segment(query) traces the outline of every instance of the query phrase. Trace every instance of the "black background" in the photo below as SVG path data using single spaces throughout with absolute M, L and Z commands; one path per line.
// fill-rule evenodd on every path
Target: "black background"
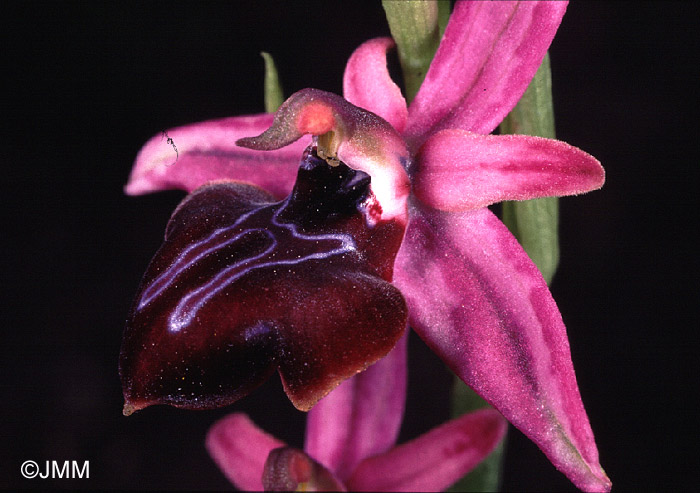
M 352 50 L 368 38 L 389 34 L 379 2 L 258 1 L 222 3 L 30 2 L 3 4 L 0 25 L 3 132 L 0 136 L 2 191 L 2 300 L 0 460 L 0 488 L 225 489 L 231 487 L 207 455 L 202 440 L 211 422 L 233 410 L 247 411 L 266 430 L 300 447 L 303 416 L 287 402 L 276 379 L 229 409 L 193 413 L 160 406 L 123 418 L 117 360 L 123 323 L 143 270 L 159 245 L 167 218 L 184 193 L 168 192 L 133 198 L 121 194 L 137 150 L 148 138 L 174 126 L 214 118 L 262 111 L 263 49 L 277 60 L 286 94 L 309 86 L 340 93 L 343 67 Z M 568 328 L 580 389 L 595 433 L 603 465 L 618 491 L 691 489 L 699 483 L 689 464 L 697 453 L 696 405 L 691 403 L 698 386 L 695 362 L 697 331 L 696 245 L 691 239 L 697 225 L 698 120 L 689 116 L 698 98 L 697 45 L 690 33 L 698 27 L 690 3 L 578 3 L 571 4 L 551 49 L 558 137 L 595 155 L 607 169 L 607 183 L 601 191 L 561 201 L 562 264 L 551 288 Z M 408 410 L 401 440 L 409 439 L 448 418 L 443 396 L 451 383 L 440 361 L 417 338 L 413 341 Z M 520 432 L 510 431 L 504 481 L 505 490 L 575 490 L 572 486 Z M 90 460 L 90 480 L 24 480 L 18 471 L 23 460 Z

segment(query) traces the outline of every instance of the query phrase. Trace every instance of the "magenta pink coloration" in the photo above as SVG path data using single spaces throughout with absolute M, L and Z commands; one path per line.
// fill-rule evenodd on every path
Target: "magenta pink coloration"
M 285 446 L 283 442 L 266 433 L 260 429 L 244 414 L 232 414 L 217 422 L 209 431 L 206 438 L 206 446 L 211 456 L 230 481 L 242 490 L 259 491 L 263 490 L 262 479 L 262 472 L 269 453 L 274 449 Z
M 377 38 L 367 41 L 354 51 L 347 63 L 343 83 L 343 88 L 346 99 L 363 108 L 372 108 L 373 112 L 387 121 L 399 132 L 403 132 L 408 118 L 408 111 L 405 100 L 398 86 L 394 83 L 389 74 L 386 63 L 386 52 L 396 45 L 391 38 Z
M 506 430 L 505 422 L 490 409 L 482 409 L 445 423 L 414 440 L 396 447 L 384 454 L 367 458 L 357 468 L 347 482 L 350 491 L 443 491 L 463 476 L 465 470 L 469 471 L 476 467 L 503 437 Z
M 431 134 L 445 128 L 455 128 L 486 134 L 494 130 L 522 96 L 540 64 L 560 24 L 567 6 L 567 2 L 500 1 L 496 2 L 457 2 L 440 45 L 424 81 L 409 109 L 409 119 L 405 134 L 408 141 L 415 147 Z
M 316 414 L 309 422 L 304 452 L 284 446 L 258 428 L 245 415 L 233 414 L 219 421 L 211 428 L 206 441 L 207 449 L 227 477 L 238 487 L 245 490 L 259 490 L 264 485 L 257 478 L 265 478 L 268 488 L 295 489 L 300 478 L 309 478 L 306 488 L 313 491 L 332 489 L 341 490 L 336 485 L 344 486 L 351 491 L 443 491 L 483 460 L 501 440 L 506 430 L 506 421 L 494 410 L 481 410 L 448 422 L 409 442 L 396 447 L 395 419 L 401 419 L 402 412 L 393 408 L 381 409 L 384 398 L 403 406 L 402 386 L 397 387 L 398 398 L 392 395 L 396 390 L 389 384 L 397 380 L 395 370 L 399 367 L 405 368 L 405 340 L 385 359 L 347 382 L 353 382 L 354 388 L 342 387 L 336 392 L 342 397 L 329 395 L 317 405 L 325 407 L 325 412 Z M 371 405 L 379 405 L 376 415 L 371 412 Z M 383 430 L 382 424 L 388 424 L 389 429 Z M 261 458 L 269 454 L 267 463 Z
M 406 360 L 407 333 L 402 338 L 388 355 L 364 372 L 344 382 L 309 411 L 307 422 L 305 449 L 307 453 L 334 471 L 340 479 L 346 480 L 363 459 L 386 452 L 396 443 L 402 421 L 405 402 L 407 370 Z
M 381 209 L 408 210 L 407 231 L 394 265 L 394 282 L 407 301 L 411 326 L 454 371 L 539 446 L 555 465 L 580 488 L 589 491 L 608 491 L 612 485 L 600 465 L 593 435 L 579 395 L 563 321 L 540 273 L 502 223 L 484 207 L 496 201 L 582 193 L 602 186 L 604 172 L 594 157 L 559 141 L 538 138 L 488 135 L 517 103 L 549 47 L 566 8 L 566 2 L 456 2 L 447 30 L 421 89 L 409 108 L 387 71 L 385 57 L 392 40 L 373 39 L 360 46 L 350 59 L 343 79 L 347 101 L 384 118 L 388 123 L 322 91 L 304 90 L 294 96 L 305 105 L 317 99 L 324 102 L 317 127 L 298 120 L 306 114 L 296 111 L 279 113 L 273 126 L 287 140 L 257 145 L 254 138 L 244 141 L 269 150 L 290 142 L 311 128 L 327 130 L 324 110 L 333 110 L 328 122 L 339 130 L 334 148 L 349 167 L 369 173 Z M 404 485 L 385 471 L 382 460 L 415 466 L 420 447 L 386 449 L 394 441 L 399 405 L 393 402 L 377 423 L 367 419 L 382 383 L 369 371 L 346 382 L 311 412 L 306 452 L 335 473 L 351 487 L 361 488 L 365 480 L 378 488 L 380 477 Z M 210 179 L 246 180 L 278 194 L 293 187 L 284 155 L 298 143 L 269 153 L 248 150 L 238 156 L 232 142 L 221 140 L 205 153 L 168 131 L 181 152 L 182 168 L 167 164 L 174 151 L 164 142 L 161 150 L 143 150 L 126 191 L 134 194 L 178 185 L 188 190 Z M 386 175 L 397 177 L 397 163 L 404 166 L 412 187 L 410 196 Z M 187 127 L 187 134 L 200 135 L 206 143 L 212 122 Z M 346 428 L 348 416 L 362 430 L 354 444 Z M 258 117 L 256 130 L 238 132 L 236 138 L 262 134 L 264 117 Z M 372 437 L 380 420 L 390 423 L 384 436 Z M 246 175 L 253 160 L 257 160 L 264 172 Z M 325 447 L 317 437 L 326 432 L 335 438 Z M 227 156 L 226 167 L 210 156 Z M 231 127 L 242 128 L 244 120 L 231 120 Z M 438 481 L 437 469 L 430 468 L 431 481 Z M 481 423 L 484 433 L 498 426 Z M 461 434 L 453 450 L 467 439 Z M 424 487 L 418 480 L 404 484 Z M 363 127 L 359 134 L 346 130 Z M 192 179 L 183 179 L 190 168 Z M 361 470 L 362 479 L 352 479 Z M 147 146 L 155 146 L 156 136 Z
M 150 139 L 139 152 L 125 189 L 128 195 L 138 195 L 167 189 L 181 189 L 189 192 L 210 181 L 222 179 L 242 181 L 259 186 L 279 199 L 286 197 L 292 190 L 302 152 L 309 143 L 309 139 L 303 139 L 283 149 L 264 154 L 235 146 L 236 139 L 260 133 L 271 125 L 273 118 L 272 114 L 261 114 L 220 119 L 170 129 Z M 177 153 L 164 137 L 165 133 L 179 149 Z
M 415 196 L 423 202 L 441 210 L 462 211 L 477 209 L 506 200 L 527 200 L 535 197 L 573 195 L 600 188 L 604 181 L 604 171 L 597 160 L 579 149 L 560 141 L 522 135 L 485 136 L 460 130 L 443 130 L 431 136 L 421 148 L 417 158 L 412 182 Z
M 598 462 L 598 454 L 576 383 L 565 329 L 558 310 L 540 273 L 506 227 L 487 209 L 448 215 L 425 207 L 415 206 L 411 213 L 411 221 L 396 263 L 395 282 L 409 303 L 410 324 L 428 344 L 464 381 L 501 411 L 505 417 L 537 443 L 556 465 L 582 489 L 591 490 L 602 489 L 607 479 Z

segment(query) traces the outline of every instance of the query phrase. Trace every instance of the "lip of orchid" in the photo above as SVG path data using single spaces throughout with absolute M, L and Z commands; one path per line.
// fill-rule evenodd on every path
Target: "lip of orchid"
M 340 160 L 354 169 L 366 172 L 372 177 L 371 188 L 382 209 L 381 220 L 400 220 L 404 225 L 407 221 L 407 200 L 410 193 L 410 181 L 406 170 L 410 164 L 410 156 L 404 141 L 391 124 L 375 114 L 350 104 L 340 96 L 316 89 L 303 89 L 292 95 L 278 110 L 270 127 L 260 135 L 236 140 L 237 146 L 258 150 L 276 150 L 290 144 L 306 134 L 313 134 L 318 155 L 331 166 L 336 166 Z
M 457 2 L 446 32 L 418 97 L 408 106 L 386 68 L 386 52 L 394 43 L 386 37 L 368 41 L 355 51 L 346 68 L 343 98 L 310 88 L 293 95 L 274 116 L 268 114 L 206 122 L 168 131 L 180 148 L 180 161 L 172 167 L 168 154 L 159 153 L 161 136 L 156 136 L 138 157 L 128 193 L 140 193 L 176 186 L 190 191 L 214 178 L 252 183 L 282 200 L 292 188 L 303 141 L 287 146 L 307 133 L 313 135 L 312 146 L 325 167 L 334 167 L 340 161 L 371 176 L 371 193 L 382 208 L 378 221 L 393 219 L 405 228 L 392 282 L 407 300 L 412 327 L 457 374 L 529 436 L 576 485 L 585 490 L 610 490 L 611 483 L 599 465 L 597 449 L 577 387 L 562 319 L 541 276 L 503 224 L 484 207 L 499 200 L 565 195 L 598 188 L 605 177 L 599 162 L 581 151 L 553 140 L 522 136 L 486 136 L 517 101 L 551 41 L 566 7 L 566 2 Z M 564 435 L 551 435 L 552 423 L 545 415 L 564 425 Z M 553 414 L 540 414 L 543 397 Z M 405 204 L 412 185 L 414 197 L 409 201 L 411 221 Z M 535 382 L 540 390 L 533 392 L 530 382 Z M 575 157 L 581 166 L 569 166 Z

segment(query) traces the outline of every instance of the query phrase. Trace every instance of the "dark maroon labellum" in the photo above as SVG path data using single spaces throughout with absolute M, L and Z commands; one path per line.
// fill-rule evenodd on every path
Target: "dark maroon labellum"
M 376 222 L 376 201 L 371 191 L 369 175 L 341 164 L 333 168 L 308 149 L 302 160 L 293 192 L 285 201 L 275 203 L 270 195 L 255 186 L 232 182 L 205 185 L 188 196 L 175 210 L 166 229 L 165 241 L 148 268 L 125 329 L 120 364 L 127 414 L 151 404 L 164 403 L 186 408 L 208 408 L 226 405 L 244 396 L 278 370 L 291 401 L 305 411 L 338 384 L 385 355 L 402 335 L 408 313 L 401 293 L 390 284 L 394 260 L 404 233 L 402 226 L 394 222 Z

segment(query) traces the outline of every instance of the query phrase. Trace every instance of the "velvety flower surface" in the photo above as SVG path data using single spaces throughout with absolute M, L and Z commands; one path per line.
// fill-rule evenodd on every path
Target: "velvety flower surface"
M 345 379 L 369 366 L 388 352 L 401 335 L 407 317 L 411 327 L 467 383 L 542 448 L 553 464 L 584 490 L 609 490 L 610 482 L 600 466 L 593 435 L 578 391 L 563 320 L 540 273 L 504 225 L 485 207 L 493 202 L 575 194 L 601 187 L 604 171 L 593 157 L 560 141 L 524 136 L 488 136 L 514 106 L 540 64 L 567 7 L 561 2 L 457 2 L 443 39 L 424 82 L 409 108 L 388 73 L 385 58 L 391 39 L 372 39 L 357 49 L 345 68 L 344 99 L 322 91 L 304 90 L 292 96 L 275 115 L 230 118 L 167 131 L 179 149 L 179 159 L 173 164 L 172 148 L 155 137 L 140 151 L 126 191 L 133 194 L 169 188 L 198 189 L 179 206 L 171 219 L 164 244 L 146 274 L 126 330 L 120 365 L 128 411 L 161 402 L 196 408 L 226 404 L 242 397 L 276 369 L 281 373 L 287 393 L 298 408 L 307 409 Z M 310 440 L 310 456 L 336 471 L 335 465 Z M 336 390 L 311 411 L 320 417 L 324 401 L 344 395 Z M 297 174 L 298 158 L 309 143 L 307 134 L 315 135 Z M 304 174 L 311 169 L 326 177 L 316 183 Z M 205 185 L 210 180 L 235 180 L 231 182 Z
M 369 175 L 342 165 L 330 167 L 310 150 L 305 153 L 293 192 L 280 203 L 257 187 L 237 182 L 219 182 L 200 187 L 180 204 L 167 225 L 165 241 L 147 271 L 125 333 L 120 364 L 127 401 L 126 413 L 156 402 L 191 408 L 208 408 L 226 405 L 244 396 L 278 369 L 287 393 L 297 407 L 307 410 L 332 388 L 388 353 L 404 331 L 408 312 L 402 296 L 389 281 L 404 228 L 388 220 L 366 228 L 373 214 Z

